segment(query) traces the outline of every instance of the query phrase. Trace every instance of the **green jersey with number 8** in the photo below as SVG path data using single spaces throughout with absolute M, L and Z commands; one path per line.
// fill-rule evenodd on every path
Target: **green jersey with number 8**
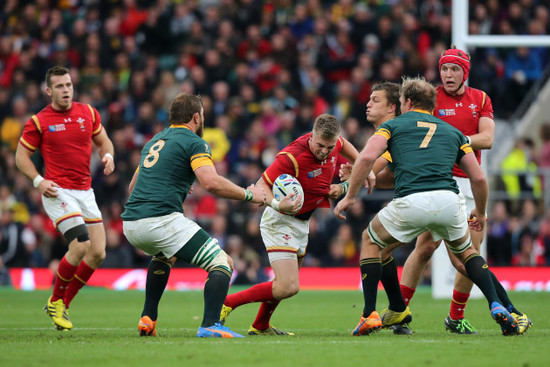
M 170 127 L 155 135 L 150 141 L 146 143 L 142 151 L 135 185 L 126 204 L 125 209 L 121 216 L 123 220 L 130 221 L 145 218 L 162 216 L 177 212 L 183 213 L 182 205 L 188 193 L 196 178 L 194 171 L 198 168 L 205 165 L 213 165 L 210 147 L 207 142 L 185 126 L 179 125 Z
M 453 177 L 452 171 L 454 164 L 459 162 L 464 155 L 472 150 L 463 134 L 456 128 L 426 111 L 414 110 L 406 113 L 384 123 L 378 128 L 375 134 L 385 137 L 388 141 L 388 150 L 391 156 L 391 162 L 390 166 L 394 173 L 394 181 L 395 187 L 394 198 L 403 197 L 413 193 L 436 190 L 448 190 L 458 193 L 459 189 Z

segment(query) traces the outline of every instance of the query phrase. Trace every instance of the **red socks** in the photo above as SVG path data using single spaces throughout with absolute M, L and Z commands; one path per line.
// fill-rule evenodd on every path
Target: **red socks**
M 227 295 L 223 305 L 233 308 L 233 309 L 244 304 L 255 302 L 259 302 L 264 301 L 273 300 L 272 285 L 272 281 L 266 282 L 255 285 L 248 289 L 243 291 L 232 294 Z
M 270 319 L 274 311 L 280 302 L 281 301 L 273 299 L 269 301 L 262 302 L 256 318 L 252 326 L 258 330 L 264 330 L 268 328 L 270 324 Z
M 464 318 L 464 311 L 468 300 L 470 295 L 469 293 L 463 293 L 453 290 L 453 298 L 451 303 L 450 312 L 450 318 L 454 320 L 458 320 Z
M 68 308 L 71 302 L 79 290 L 85 285 L 92 275 L 95 270 L 88 265 L 83 261 L 81 261 L 77 269 L 73 280 L 68 284 L 67 290 L 65 294 L 64 301 L 66 308 Z
M 71 265 L 64 256 L 60 262 L 58 268 L 56 278 L 54 285 L 53 294 L 51 298 L 51 302 L 53 302 L 64 298 L 67 290 L 67 285 L 72 281 L 78 266 Z
M 233 308 L 233 309 L 244 304 L 255 302 L 262 302 L 255 321 L 252 325 L 255 328 L 259 330 L 264 330 L 268 328 L 271 316 L 274 311 L 280 302 L 280 301 L 273 298 L 272 287 L 272 281 L 266 282 L 255 285 L 248 289 L 237 293 L 228 295 L 223 305 Z
M 411 288 L 403 285 L 400 285 L 401 292 L 405 303 L 408 306 L 415 292 L 415 288 Z

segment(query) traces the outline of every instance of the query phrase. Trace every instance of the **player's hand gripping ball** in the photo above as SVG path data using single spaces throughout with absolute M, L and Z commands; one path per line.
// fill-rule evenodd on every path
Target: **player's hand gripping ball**
M 300 204 L 299 206 L 301 210 L 304 200 L 304 194 L 303 189 L 299 181 L 294 177 L 290 175 L 286 174 L 282 174 L 276 179 L 273 185 L 272 190 L 274 197 L 279 201 L 285 196 L 291 194 L 295 194 L 300 196 Z

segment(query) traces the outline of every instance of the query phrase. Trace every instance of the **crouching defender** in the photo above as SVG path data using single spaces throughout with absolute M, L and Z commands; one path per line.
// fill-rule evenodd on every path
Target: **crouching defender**
M 124 233 L 131 244 L 153 257 L 148 269 L 146 284 L 146 298 L 138 329 L 141 336 L 155 336 L 156 332 L 158 305 L 167 283 L 172 265 L 177 258 L 200 267 L 209 273 L 204 289 L 204 310 L 203 321 L 197 332 L 197 337 L 210 337 L 233 338 L 242 336 L 219 323 L 219 315 L 228 290 L 233 266 L 232 260 L 219 246 L 216 240 L 212 238 L 197 224 L 184 216 L 182 205 L 196 178 L 206 190 L 220 197 L 237 200 L 245 200 L 260 204 L 264 204 L 266 196 L 263 190 L 252 185 L 245 189 L 234 184 L 217 173 L 212 160 L 210 146 L 202 138 L 204 126 L 204 110 L 201 99 L 197 96 L 180 93 L 171 103 L 169 114 L 171 126 L 154 136 L 143 148 L 139 165 L 130 184 L 131 193 L 122 216 Z

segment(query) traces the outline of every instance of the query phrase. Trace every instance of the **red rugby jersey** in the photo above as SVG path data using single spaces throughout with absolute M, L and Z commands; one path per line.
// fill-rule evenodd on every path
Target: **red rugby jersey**
M 479 121 L 480 117 L 487 117 L 494 120 L 493 109 L 491 99 L 485 92 L 471 87 L 465 86 L 465 93 L 459 96 L 450 95 L 445 92 L 443 86 L 437 87 L 437 94 L 436 103 L 433 114 L 448 123 L 460 130 L 465 135 L 473 135 L 478 133 Z M 459 177 L 467 177 L 466 173 L 455 164 L 453 171 L 453 175 Z M 474 153 L 479 163 L 481 162 L 481 151 L 474 149 Z
M 69 189 L 88 190 L 91 186 L 90 163 L 92 144 L 92 137 L 102 132 L 101 118 L 96 109 L 89 105 L 73 101 L 70 109 L 66 111 L 56 111 L 50 104 L 28 120 L 25 126 L 20 142 L 25 148 L 32 152 L 39 148 L 45 163 L 45 179 L 51 180 L 57 183 L 60 187 Z
M 343 141 L 341 137 L 338 140 L 334 149 L 324 161 L 318 161 L 308 147 L 308 141 L 311 136 L 311 132 L 300 137 L 279 152 L 274 161 L 266 170 L 263 174 L 264 180 L 272 187 L 273 183 L 278 176 L 282 174 L 288 174 L 296 177 L 302 186 L 304 193 L 304 203 L 298 214 L 307 213 L 319 207 L 331 207 L 327 196 L 337 164 L 337 157 L 343 146 Z

